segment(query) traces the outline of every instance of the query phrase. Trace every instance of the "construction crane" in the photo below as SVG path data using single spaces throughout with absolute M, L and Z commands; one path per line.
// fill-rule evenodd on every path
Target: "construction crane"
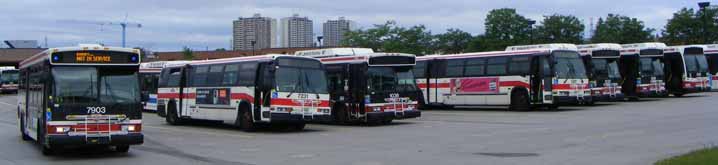
M 126 28 L 129 27 L 133 27 L 142 28 L 142 24 L 138 23 L 130 22 L 127 21 L 127 15 L 125 15 L 125 17 L 124 21 L 120 22 L 104 22 L 98 21 L 78 20 L 65 20 L 59 21 L 57 22 L 67 23 L 88 24 L 100 25 L 102 30 L 104 25 L 119 25 L 122 29 L 122 47 L 126 47 Z

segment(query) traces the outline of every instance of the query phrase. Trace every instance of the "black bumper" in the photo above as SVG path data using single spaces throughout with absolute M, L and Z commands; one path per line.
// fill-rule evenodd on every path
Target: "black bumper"
M 387 112 L 371 112 L 367 113 L 367 117 L 366 115 L 368 121 L 383 121 L 397 119 L 401 120 L 402 119 L 416 118 L 421 116 L 421 111 L 415 110 L 411 110 L 409 111 L 403 111 L 403 113 Z
M 605 95 L 593 96 L 593 101 L 605 102 L 616 101 L 621 101 L 625 99 L 625 98 L 624 94 L 618 94 L 614 95 Z
M 593 97 L 591 96 L 575 97 L 577 96 L 555 96 L 554 99 L 555 103 L 562 104 L 578 104 L 582 103 L 591 102 L 593 101 Z
M 58 135 L 48 135 L 48 143 L 53 146 L 72 146 L 95 145 L 135 145 L 143 143 L 143 134 L 139 133 L 131 133 L 126 135 L 113 135 L 110 137 L 90 137 L 80 136 Z
M 333 120 L 333 118 L 329 115 L 314 115 L 310 116 L 308 115 L 306 116 L 298 114 L 280 113 L 271 113 L 270 118 L 271 118 L 271 122 L 294 123 L 301 123 L 309 121 L 320 122 L 328 122 Z

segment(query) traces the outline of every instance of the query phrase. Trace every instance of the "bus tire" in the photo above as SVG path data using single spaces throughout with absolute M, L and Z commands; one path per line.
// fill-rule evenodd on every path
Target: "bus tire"
M 256 131 L 257 126 L 255 124 L 249 108 L 247 107 L 249 106 L 241 106 L 239 109 L 236 121 L 239 122 L 239 128 L 244 131 L 248 132 L 252 132 Z
M 170 102 L 167 107 L 167 114 L 165 118 L 167 123 L 171 125 L 181 125 L 182 123 L 182 121 L 177 114 L 176 104 L 174 102 Z
M 289 130 L 294 131 L 300 131 L 304 130 L 304 129 L 306 125 L 306 123 L 297 123 L 295 124 L 289 125 Z
M 25 126 L 24 117 L 20 117 L 20 128 L 21 136 L 23 141 L 28 141 L 33 139 L 28 135 L 25 133 L 24 128 Z
M 509 110 L 514 111 L 527 111 L 531 110 L 528 94 L 527 90 L 523 88 L 516 88 L 511 92 L 511 96 Z
M 348 114 L 345 109 L 344 106 L 338 105 L 337 105 L 333 108 L 334 112 L 334 122 L 338 124 L 342 124 L 346 123 L 348 118 Z
M 116 146 L 115 147 L 115 151 L 121 153 L 125 153 L 129 152 L 129 150 L 130 146 L 128 145 L 118 145 Z

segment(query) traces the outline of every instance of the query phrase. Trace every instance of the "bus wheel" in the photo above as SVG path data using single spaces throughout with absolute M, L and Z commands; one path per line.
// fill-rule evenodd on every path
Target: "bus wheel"
M 306 123 L 299 123 L 295 124 L 289 125 L 289 130 L 294 131 L 300 131 L 304 130 L 304 129 L 306 125 Z
M 256 126 L 252 119 L 252 116 L 248 108 L 244 107 L 240 109 L 238 113 L 237 120 L 240 124 L 239 125 L 241 130 L 245 131 L 250 132 L 256 131 Z
M 22 140 L 27 141 L 32 140 L 30 136 L 27 135 L 24 131 L 25 124 L 24 119 L 22 116 L 20 119 L 20 129 Z
M 130 146 L 128 145 L 117 145 L 119 146 L 115 146 L 115 150 L 116 152 L 125 153 L 129 152 L 129 150 Z
M 515 89 L 511 94 L 511 100 L 509 108 L 509 110 L 514 111 L 528 111 L 531 109 L 528 97 L 528 92 L 524 89 Z
M 169 104 L 167 110 L 168 111 L 166 116 L 165 118 L 167 123 L 168 123 L 171 125 L 180 125 L 182 121 L 180 121 L 182 120 L 178 117 L 177 112 L 175 105 L 176 106 L 173 102 Z
M 347 122 L 347 118 L 348 118 L 346 110 L 343 106 L 336 106 L 333 108 L 335 112 L 334 115 L 333 113 L 334 117 L 335 123 L 340 124 L 345 124 L 343 123 Z

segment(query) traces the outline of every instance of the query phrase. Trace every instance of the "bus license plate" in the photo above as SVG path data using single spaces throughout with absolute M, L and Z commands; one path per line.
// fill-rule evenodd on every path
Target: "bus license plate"
M 109 138 L 105 137 L 88 137 L 87 139 L 87 143 L 90 144 L 109 144 Z

